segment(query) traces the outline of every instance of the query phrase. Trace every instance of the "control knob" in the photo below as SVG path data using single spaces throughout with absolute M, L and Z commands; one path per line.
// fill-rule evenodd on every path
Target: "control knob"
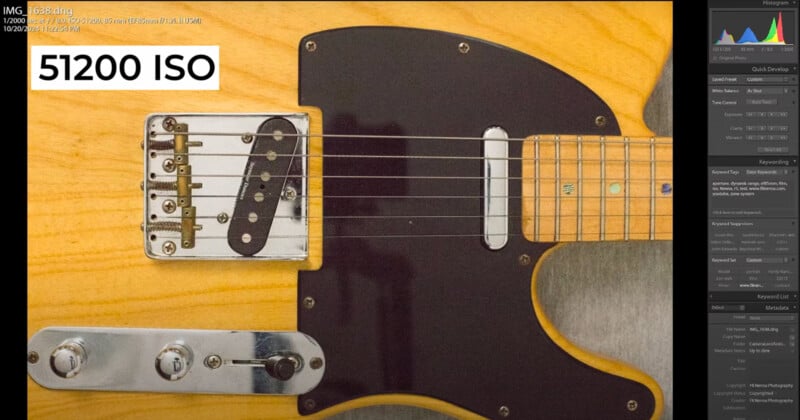
M 191 367 L 193 355 L 189 347 L 180 343 L 170 343 L 162 349 L 156 358 L 155 365 L 156 369 L 160 376 L 169 381 L 175 381 L 181 379 L 187 374 Z
M 72 378 L 78 374 L 86 362 L 87 354 L 84 345 L 86 344 L 79 338 L 74 338 L 63 341 L 52 353 L 50 359 L 50 365 L 54 373 L 63 378 Z
M 295 358 L 281 355 L 275 355 L 267 358 L 265 365 L 265 369 L 270 376 L 281 381 L 286 381 L 292 378 L 298 366 L 299 362 Z

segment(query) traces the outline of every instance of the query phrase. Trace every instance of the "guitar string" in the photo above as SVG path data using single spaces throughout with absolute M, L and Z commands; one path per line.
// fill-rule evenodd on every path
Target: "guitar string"
M 480 180 L 491 179 L 524 180 L 533 178 L 518 176 L 495 177 L 475 176 L 437 176 L 415 175 L 274 175 L 270 174 L 268 178 L 270 180 L 274 178 L 295 178 L 318 179 L 356 179 L 360 180 L 369 179 L 396 179 L 435 180 Z M 245 176 L 240 174 L 162 174 L 151 173 L 150 180 L 179 177 L 204 178 L 234 178 L 261 179 L 263 175 L 253 175 Z M 652 180 L 630 180 L 631 183 L 649 183 L 653 181 L 672 181 L 672 178 L 655 178 Z M 555 177 L 539 177 L 540 180 L 555 180 Z M 601 178 L 582 178 L 590 181 L 597 180 L 601 180 Z
M 620 138 L 625 137 L 618 135 L 567 135 L 578 137 L 574 139 L 548 139 L 541 136 L 537 139 L 529 138 L 493 138 L 462 136 L 437 136 L 403 135 L 343 134 L 320 134 L 281 133 L 280 136 L 287 137 L 337 138 L 354 139 L 378 139 L 401 140 L 424 140 L 435 141 L 439 140 L 460 141 L 482 141 L 537 142 L 566 142 L 597 143 L 604 142 L 608 144 L 624 144 L 626 140 L 597 140 L 587 139 L 584 137 L 600 137 L 605 138 L 609 137 Z M 262 137 L 274 136 L 274 133 L 228 132 L 151 132 L 150 137 L 181 135 L 194 136 L 206 136 L 239 137 L 239 142 L 243 136 Z M 629 137 L 630 141 L 648 141 L 641 144 L 650 144 L 649 140 L 659 138 L 663 139 L 667 137 L 648 137 L 639 136 Z M 654 144 L 672 144 L 672 141 L 654 141 Z
M 470 199 L 499 198 L 522 199 L 534 199 L 538 196 L 532 195 L 524 195 L 520 196 L 514 195 L 492 195 L 486 196 L 482 195 L 468 196 L 443 196 L 421 195 L 397 196 L 356 195 L 307 196 L 297 195 L 298 199 L 302 198 L 307 199 L 373 199 Z M 213 194 L 206 195 L 200 194 L 192 194 L 192 198 L 234 198 L 239 195 Z M 651 195 L 632 195 L 631 198 L 639 198 L 643 199 L 648 198 L 660 198 L 664 199 L 673 197 L 670 195 Z M 167 197 L 177 197 L 177 193 L 151 193 L 152 198 Z M 582 198 L 601 198 L 601 195 L 583 195 Z M 552 199 L 556 196 L 550 195 L 540 195 L 539 198 L 548 199 Z M 577 198 L 577 195 L 566 195 L 565 193 L 566 198 Z M 622 197 L 609 197 L 612 198 L 624 198 Z
M 345 239 L 370 239 L 374 238 L 387 239 L 426 238 L 472 238 L 490 236 L 501 236 L 516 237 L 525 236 L 525 233 L 489 233 L 487 234 L 395 234 L 373 235 L 329 235 L 319 236 L 297 235 L 270 235 L 265 237 L 268 239 L 299 239 L 306 238 L 310 240 Z M 180 235 L 162 235 L 154 234 L 156 237 L 150 240 L 167 239 L 181 239 Z M 210 236 L 196 235 L 194 239 L 223 239 L 227 240 L 229 236 Z M 649 231 L 638 231 L 630 232 L 629 235 L 649 235 L 652 233 Z M 655 235 L 672 235 L 672 230 L 664 230 L 654 232 Z M 599 232 L 582 233 L 594 241 L 590 236 L 599 236 Z M 266 238 L 262 235 L 255 235 L 251 234 L 251 240 Z M 574 236 L 574 233 L 568 232 L 564 232 L 559 236 Z M 622 231 L 618 234 L 622 238 Z M 607 232 L 606 235 L 612 235 Z
M 443 218 L 450 219 L 481 218 L 490 217 L 517 218 L 534 217 L 515 214 L 501 214 L 497 215 L 387 215 L 383 216 L 375 215 L 351 215 L 329 216 L 271 216 L 270 219 L 317 220 L 350 219 L 381 220 L 384 219 L 436 219 Z M 672 213 L 654 214 L 646 213 L 648 214 L 609 214 L 603 215 L 607 217 L 672 217 Z M 539 217 L 569 218 L 576 217 L 599 217 L 599 214 L 584 214 L 580 216 L 576 215 L 562 214 L 543 214 Z M 196 215 L 195 219 L 217 219 L 219 215 Z M 165 219 L 181 219 L 182 217 L 178 215 L 169 215 L 159 217 Z M 230 220 L 243 219 L 249 219 L 248 215 L 229 217 Z
M 346 155 L 324 154 L 279 154 L 271 155 L 267 153 L 206 153 L 194 152 L 177 154 L 170 151 L 153 151 L 150 155 L 158 156 L 171 157 L 176 155 L 187 156 L 238 157 L 262 157 L 267 158 L 271 156 L 276 158 L 280 157 L 315 158 L 378 159 L 419 159 L 442 160 L 493 160 L 546 162 L 573 162 L 624 163 L 624 162 L 635 163 L 672 163 L 672 160 L 658 160 L 636 159 L 625 160 L 623 159 L 612 159 L 600 160 L 602 159 L 550 158 L 518 157 L 491 157 L 491 158 L 475 156 L 431 156 L 405 155 Z
M 560 161 L 572 161 L 573 159 L 553 159 L 516 157 L 504 158 L 490 158 L 470 156 L 408 156 L 386 155 L 345 155 L 305 154 L 301 155 L 289 154 L 271 154 L 275 157 L 336 158 L 365 159 L 443 159 L 505 160 Z M 373 138 L 392 139 L 432 140 L 477 140 L 484 141 L 488 139 L 481 137 L 447 137 L 382 135 L 324 135 L 302 134 L 285 134 L 285 136 L 308 137 L 324 137 L 362 139 Z M 486 177 L 379 176 L 339 175 L 318 176 L 300 175 L 270 175 L 269 178 L 333 178 L 362 179 L 366 178 L 385 179 L 486 179 Z M 484 218 L 484 215 L 468 215 L 454 216 L 423 215 L 419 216 L 328 216 L 327 219 L 339 218 L 362 219 L 388 219 L 451 218 L 455 217 Z M 539 138 L 533 140 L 526 138 L 502 139 L 507 141 L 560 142 L 581 142 L 582 144 L 596 142 L 630 144 L 630 140 L 616 141 L 603 138 L 596 141 L 579 137 L 574 140 L 566 139 L 555 139 L 551 140 Z M 235 136 L 274 136 L 274 133 L 222 133 L 200 132 L 171 133 L 173 134 Z M 209 156 L 262 156 L 266 158 L 269 154 L 231 153 L 188 153 L 184 155 Z M 638 160 L 574 159 L 577 163 L 594 161 L 603 163 L 626 162 L 632 162 L 655 163 L 651 160 Z M 233 175 L 221 174 L 189 174 L 177 176 L 212 177 L 227 177 L 248 178 L 240 174 Z M 654 138 L 650 138 L 649 142 L 640 145 L 649 147 L 653 144 L 673 144 L 669 141 L 665 142 L 655 142 Z M 628 214 L 627 217 L 652 217 L 665 215 L 641 214 Z M 326 216 L 305 216 L 299 219 L 326 219 Z M 489 217 L 523 217 L 516 215 L 493 215 Z M 492 177 L 496 179 L 522 179 L 522 177 Z M 154 152 L 156 156 L 161 155 L 175 155 L 168 152 Z M 627 215 L 605 215 L 609 217 L 624 217 Z M 299 218 L 292 216 L 276 216 L 280 218 Z M 216 218 L 216 216 L 201 216 L 197 218 Z M 249 178 L 261 178 L 261 175 L 251 175 Z M 543 214 L 539 217 L 552 217 L 556 216 Z M 573 215 L 563 215 L 563 217 L 577 217 Z M 366 198 L 365 195 L 351 198 Z M 162 175 L 170 179 L 172 175 Z M 672 161 L 659 161 L 666 164 Z M 396 234 L 387 237 L 398 237 Z M 646 181 L 649 183 L 658 179 Z M 593 215 L 583 215 L 589 218 Z M 376 237 L 373 235 L 361 237 Z M 395 197 L 399 198 L 412 198 L 410 197 Z M 473 236 L 486 236 L 484 235 L 469 235 Z
M 497 160 L 529 160 L 537 162 L 548 161 L 560 162 L 562 159 L 516 157 L 502 158 L 490 158 L 471 156 L 429 156 L 365 155 L 323 155 L 305 154 L 301 155 L 281 154 L 282 157 L 344 158 L 399 159 L 454 159 Z M 482 137 L 446 137 L 412 136 L 344 135 L 327 135 L 331 137 L 342 137 L 362 139 L 369 138 L 414 139 L 443 140 L 488 140 Z M 394 178 L 413 179 L 485 179 L 485 177 L 412 177 L 390 176 L 381 177 L 375 176 L 361 176 L 361 178 L 369 178 L 390 179 Z M 180 155 L 217 156 L 262 156 L 266 158 L 268 154 L 220 153 L 188 153 Z M 337 178 L 354 178 L 358 176 L 327 175 L 317 176 L 311 175 L 270 175 L 270 178 L 276 177 Z M 648 160 L 611 160 L 603 159 L 591 160 L 579 160 L 584 162 L 596 161 L 604 164 L 618 162 L 654 163 Z M 245 177 L 239 174 L 232 175 L 228 174 L 178 174 L 174 176 L 215 177 Z M 184 132 L 176 134 L 211 135 L 229 136 L 238 135 L 241 133 Z M 672 142 L 655 142 L 653 137 L 649 142 L 640 144 L 649 148 L 654 144 Z M 532 141 L 551 141 L 555 143 L 569 141 L 564 139 L 552 140 L 537 139 Z M 261 133 L 261 134 L 246 133 L 243 135 L 273 136 L 274 134 Z M 493 177 L 493 179 L 523 179 L 520 177 Z M 602 138 L 597 143 L 614 143 L 614 141 Z M 288 136 L 316 136 L 305 134 L 281 134 Z M 160 152 L 154 151 L 155 155 L 170 155 L 170 152 Z M 159 175 L 152 173 L 151 177 L 171 177 L 173 175 Z M 630 140 L 626 137 L 620 144 L 630 145 Z M 582 143 L 592 142 L 592 140 L 576 139 Z M 506 139 L 512 141 L 524 141 L 528 139 Z M 251 175 L 250 178 L 260 178 L 260 175 Z M 565 159 L 562 161 L 572 161 L 572 159 Z M 659 161 L 665 163 L 669 163 L 672 161 Z

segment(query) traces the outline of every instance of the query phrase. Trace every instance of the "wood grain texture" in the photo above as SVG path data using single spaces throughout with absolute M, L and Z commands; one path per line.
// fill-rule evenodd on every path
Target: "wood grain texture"
M 400 25 L 457 32 L 499 43 L 535 56 L 584 82 L 614 109 L 624 134 L 651 135 L 642 120 L 642 109 L 671 47 L 671 5 L 667 3 L 630 4 L 366 3 L 69 3 L 76 16 L 117 18 L 175 16 L 201 17 L 201 25 L 82 25 L 79 33 L 31 33 L 28 38 L 31 45 L 220 45 L 220 91 L 195 92 L 99 91 L 90 92 L 28 91 L 28 336 L 45 327 L 54 325 L 224 329 L 292 330 L 296 328 L 296 272 L 322 263 L 319 242 L 312 243 L 309 261 L 302 263 L 197 263 L 150 261 L 143 255 L 141 231 L 142 199 L 138 184 L 142 178 L 141 131 L 146 115 L 152 112 L 310 112 L 313 132 L 320 133 L 322 115 L 317 110 L 297 107 L 297 43 L 304 34 L 336 27 L 362 25 Z M 29 417 L 138 418 L 217 418 L 224 412 L 238 418 L 288 418 L 296 415 L 295 397 L 260 397 L 53 392 L 28 381 Z M 452 406 L 426 398 L 386 396 L 352 402 L 336 410 L 370 404 L 403 403 L 418 405 L 460 416 L 467 414 Z M 321 161 L 311 161 L 311 173 L 321 174 Z M 323 214 L 318 203 L 311 203 L 310 216 Z M 312 224 L 311 236 L 321 236 L 321 227 Z M 311 153 L 320 152 L 320 143 L 312 142 Z M 311 195 L 321 190 L 318 184 L 309 186 Z M 29 6 L 56 6 L 52 3 L 33 3 Z

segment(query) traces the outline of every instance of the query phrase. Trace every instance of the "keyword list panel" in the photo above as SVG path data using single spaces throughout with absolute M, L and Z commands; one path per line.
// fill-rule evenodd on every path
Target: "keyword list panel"
M 756 0 L 710 0 L 708 88 L 708 296 L 708 418 L 714 420 L 795 420 L 799 418 L 797 333 L 798 327 L 798 141 L 798 103 L 797 0 L 778 1 Z

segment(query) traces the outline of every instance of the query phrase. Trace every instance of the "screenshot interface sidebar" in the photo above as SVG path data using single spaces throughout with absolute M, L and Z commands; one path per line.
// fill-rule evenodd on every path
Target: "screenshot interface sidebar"
M 798 172 L 798 0 L 709 0 L 709 21 L 707 90 L 708 94 L 708 255 L 707 297 L 708 301 L 708 418 L 714 420 L 787 420 L 800 418 L 798 407 Z

